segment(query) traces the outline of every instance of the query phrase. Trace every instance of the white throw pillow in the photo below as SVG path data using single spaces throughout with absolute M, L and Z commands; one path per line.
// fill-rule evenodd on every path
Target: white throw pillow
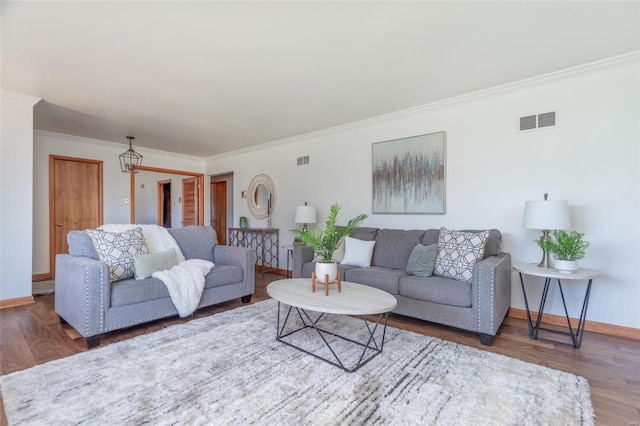
M 134 256 L 135 276 L 136 281 L 151 277 L 154 272 L 168 270 L 179 263 L 176 252 L 174 248 L 160 252 Z
M 344 257 L 342 260 L 341 264 L 351 265 L 361 267 L 371 267 L 371 260 L 375 244 L 375 241 L 365 241 L 349 237 L 345 237 L 345 243 L 344 241 L 345 249 Z
M 110 278 L 110 282 L 113 282 L 134 277 L 134 256 L 148 253 L 141 228 L 135 228 L 124 232 L 108 232 L 96 230 L 88 230 L 86 231 L 91 239 L 100 261 L 105 263 L 109 266 Z

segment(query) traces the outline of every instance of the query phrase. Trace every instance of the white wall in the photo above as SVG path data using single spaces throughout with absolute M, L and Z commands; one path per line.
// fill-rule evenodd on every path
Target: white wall
M 534 241 L 540 232 L 521 228 L 525 200 L 541 199 L 546 191 L 552 199 L 565 199 L 570 203 L 573 229 L 584 232 L 591 245 L 580 266 L 601 271 L 603 275 L 594 282 L 587 318 L 594 321 L 640 328 L 640 131 L 640 62 L 637 54 L 625 58 L 566 71 L 424 107 L 267 145 L 262 149 L 208 158 L 205 171 L 230 170 L 234 172 L 234 224 L 242 216 L 249 216 L 252 226 L 265 227 L 267 221 L 252 218 L 245 200 L 239 195 L 255 174 L 264 173 L 271 175 L 278 188 L 278 202 L 273 215 L 273 226 L 280 228 L 280 244 L 291 242 L 295 207 L 307 201 L 318 208 L 319 221 L 324 222 L 329 205 L 337 200 L 342 206 L 339 223 L 361 212 L 370 214 L 363 226 L 414 229 L 446 227 L 453 229 L 496 227 L 503 232 L 503 250 L 512 254 L 513 263 L 538 262 L 541 254 Z M 446 215 L 371 215 L 371 143 L 445 130 L 447 132 L 446 161 Z M 557 128 L 521 133 L 516 132 L 518 116 L 558 110 L 559 124 Z M 585 285 L 566 285 L 569 313 L 575 318 L 579 315 Z M 515 273 L 512 280 L 512 307 L 525 308 L 519 282 Z M 560 297 L 556 287 L 548 300 L 546 312 L 563 314 Z M 539 300 L 541 281 L 530 280 L 528 287 L 534 300 Z M 310 165 L 296 167 L 296 157 L 310 155 Z M 286 265 L 286 251 L 280 251 L 280 265 Z
M 32 203 L 31 190 L 33 182 L 33 106 L 41 99 L 3 91 L 0 100 L 1 106 L 0 161 L 0 300 L 13 299 L 32 296 L 31 284 L 32 218 Z
M 104 209 L 103 218 L 105 223 L 130 223 L 130 205 L 124 203 L 124 198 L 130 197 L 130 174 L 121 172 L 118 156 L 129 147 L 121 144 L 41 131 L 35 131 L 33 135 L 33 243 L 33 274 L 49 272 L 49 181 L 48 177 L 49 155 L 57 155 L 103 161 L 103 185 Z M 134 149 L 143 155 L 143 166 L 202 173 L 204 166 L 203 159 L 137 147 L 134 144 Z M 205 224 L 208 224 L 208 209 L 205 208 Z M 208 194 L 205 190 L 205 206 L 208 206 Z
M 171 180 L 171 227 L 182 227 L 182 179 L 191 177 L 185 175 L 181 175 L 142 171 L 136 177 L 136 188 L 135 223 L 142 224 L 157 224 L 158 213 L 157 211 L 158 189 L 157 182 L 163 180 Z M 207 210 L 207 205 L 204 209 Z

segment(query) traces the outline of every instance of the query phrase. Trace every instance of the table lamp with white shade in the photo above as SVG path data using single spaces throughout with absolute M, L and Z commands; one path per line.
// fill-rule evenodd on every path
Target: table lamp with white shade
M 316 223 L 316 211 L 315 207 L 307 205 L 306 201 L 304 206 L 297 206 L 295 214 L 294 222 L 298 224 L 303 224 L 302 232 L 307 232 L 307 224 L 311 224 Z
M 541 241 L 550 239 L 549 234 L 551 230 L 564 230 L 570 228 L 570 220 L 569 209 L 567 201 L 561 200 L 548 200 L 548 194 L 544 193 L 544 200 L 526 201 L 525 205 L 523 221 L 523 228 L 528 229 L 537 229 L 542 231 Z M 546 250 L 543 249 L 542 261 L 537 266 L 550 268 L 549 256 Z

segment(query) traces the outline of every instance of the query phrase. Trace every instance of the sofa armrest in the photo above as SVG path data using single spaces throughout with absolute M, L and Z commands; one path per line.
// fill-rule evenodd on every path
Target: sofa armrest
M 472 286 L 473 308 L 478 310 L 478 332 L 494 336 L 501 324 L 508 311 L 511 301 L 511 258 L 509 253 L 500 253 L 497 255 L 488 257 L 477 263 L 474 267 L 474 274 Z
M 55 312 L 83 336 L 88 337 L 98 335 L 105 331 L 105 313 L 110 305 L 110 278 L 108 266 L 104 263 L 92 258 L 60 254 L 56 255 L 55 283 Z
M 216 264 L 241 267 L 243 271 L 243 280 L 246 290 L 245 295 L 250 295 L 254 293 L 255 283 L 255 273 L 256 255 L 253 250 L 246 248 L 222 245 L 216 245 L 214 248 L 214 263 Z
M 303 246 L 297 246 L 293 248 L 293 259 L 292 274 L 293 278 L 302 278 L 302 266 L 306 263 L 313 261 L 314 254 L 313 249 L 307 246 L 301 245 Z

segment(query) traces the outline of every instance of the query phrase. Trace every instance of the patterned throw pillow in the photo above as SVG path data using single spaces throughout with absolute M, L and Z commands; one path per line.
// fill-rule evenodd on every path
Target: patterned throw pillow
M 110 276 L 110 282 L 113 282 L 134 277 L 134 256 L 148 253 L 141 228 L 135 228 L 120 233 L 91 230 L 86 231 L 91 239 L 100 261 L 105 263 L 109 266 Z
M 450 231 L 445 228 L 441 228 L 438 241 L 438 252 L 435 264 L 434 275 L 445 277 L 468 283 L 472 283 L 474 265 L 483 258 L 485 245 L 489 234 L 488 230 L 476 233 L 455 231 Z

